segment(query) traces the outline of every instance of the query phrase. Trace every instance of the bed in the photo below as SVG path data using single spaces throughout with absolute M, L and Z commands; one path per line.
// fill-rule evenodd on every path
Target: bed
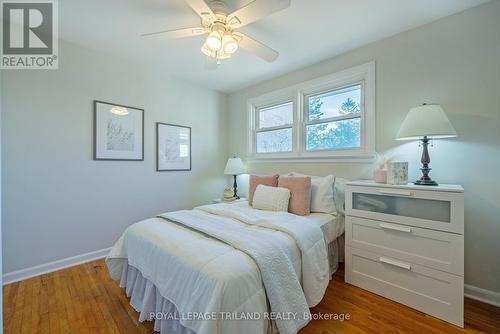
M 154 321 L 154 330 L 163 333 L 190 334 L 237 333 L 294 333 L 307 324 L 309 308 L 315 306 L 322 298 L 329 280 L 343 256 L 344 215 L 340 213 L 336 214 L 313 213 L 303 217 L 284 212 L 266 212 L 254 209 L 245 202 L 231 204 L 216 204 L 165 214 L 139 222 L 129 227 L 115 245 L 106 260 L 112 278 L 118 280 L 130 298 L 131 305 L 140 313 L 139 321 Z

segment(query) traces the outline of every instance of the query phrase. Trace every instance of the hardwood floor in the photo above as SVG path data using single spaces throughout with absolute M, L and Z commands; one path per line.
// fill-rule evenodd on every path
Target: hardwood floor
M 125 293 L 109 276 L 103 259 L 96 261 L 4 286 L 4 333 L 8 334 L 39 333 L 43 334 L 76 333 L 153 333 L 152 323 L 148 322 L 142 324 L 138 322 L 138 314 L 130 305 Z M 299 334 L 360 333 L 488 333 L 500 333 L 500 308 L 465 298 L 465 329 L 459 328 L 425 314 L 348 284 L 343 281 L 343 268 L 334 275 L 322 302 L 312 310 L 313 314 L 349 314 L 349 320 L 313 320 Z

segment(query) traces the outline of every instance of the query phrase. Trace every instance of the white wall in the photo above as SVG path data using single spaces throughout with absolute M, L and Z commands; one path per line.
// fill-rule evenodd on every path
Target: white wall
M 222 174 L 227 155 L 226 134 L 225 95 L 157 73 L 155 69 L 129 62 L 63 42 L 60 46 L 60 70 L 2 71 L 2 98 L 3 211 L 4 273 L 13 271 L 88 252 L 110 247 L 130 224 L 165 211 L 190 207 L 207 202 L 220 194 L 228 181 Z M 92 161 L 92 124 L 94 99 L 118 103 L 145 109 L 145 160 L 141 162 Z M 155 172 L 155 125 L 157 121 L 192 126 L 192 172 Z
M 500 2 L 493 2 L 440 20 L 421 27 L 366 46 L 328 60 L 231 94 L 228 100 L 231 145 L 230 152 L 245 157 L 246 125 L 246 102 L 248 98 L 370 61 L 376 60 L 376 150 L 395 158 L 410 161 L 411 179 L 417 178 L 421 151 L 417 144 L 397 142 L 394 138 L 400 125 L 409 109 L 425 102 L 442 104 L 459 134 L 458 139 L 436 141 L 430 151 L 433 171 L 430 176 L 443 183 L 461 183 L 466 189 L 465 264 L 465 283 L 486 289 L 500 292 L 500 263 L 498 259 L 500 252 L 500 203 L 498 194 L 500 187 L 499 169 L 500 157 Z M 371 177 L 373 166 L 369 164 L 335 163 L 249 163 L 249 171 L 257 173 L 287 172 L 293 170 L 315 174 L 333 173 L 348 178 Z M 241 188 L 242 195 L 246 189 Z

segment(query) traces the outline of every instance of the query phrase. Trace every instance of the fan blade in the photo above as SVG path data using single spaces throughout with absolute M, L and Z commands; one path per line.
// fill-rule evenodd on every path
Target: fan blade
M 233 33 L 239 40 L 238 45 L 242 48 L 269 62 L 273 62 L 278 58 L 279 54 L 278 52 L 258 41 L 240 32 Z
M 216 19 L 215 15 L 211 9 L 204 0 L 185 0 L 188 5 L 202 18 L 207 19 Z
M 207 32 L 204 28 L 200 27 L 192 27 L 190 28 L 186 28 L 173 30 L 169 30 L 151 33 L 143 34 L 142 33 L 141 37 L 153 38 L 166 39 L 172 39 L 188 37 L 194 36 L 201 35 Z
M 220 61 L 217 59 L 216 58 L 207 56 L 205 62 L 205 69 L 209 70 L 213 70 L 217 69 L 220 64 Z
M 291 0 L 254 0 L 254 1 L 230 14 L 227 17 L 227 22 L 234 28 L 239 28 L 253 22 L 263 18 L 273 13 L 284 9 L 290 7 Z

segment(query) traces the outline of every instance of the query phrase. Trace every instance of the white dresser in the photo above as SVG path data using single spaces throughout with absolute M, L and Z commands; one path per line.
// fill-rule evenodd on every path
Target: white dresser
M 345 278 L 347 282 L 401 303 L 459 326 L 463 327 L 464 249 L 464 191 L 461 186 L 455 185 L 424 186 L 379 184 L 369 181 L 353 181 L 346 185 Z

